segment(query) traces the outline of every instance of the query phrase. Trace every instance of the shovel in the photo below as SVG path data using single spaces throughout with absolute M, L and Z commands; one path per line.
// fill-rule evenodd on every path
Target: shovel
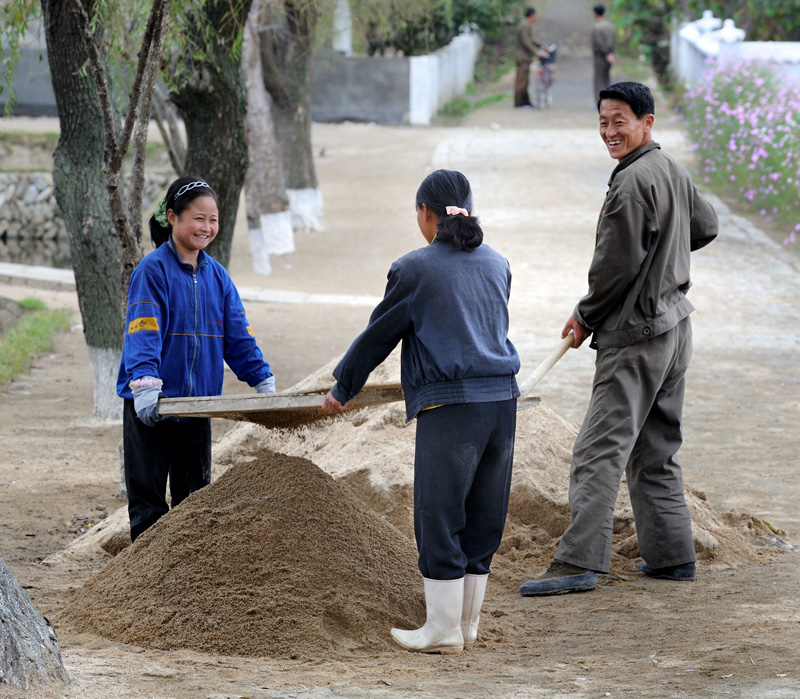
M 532 390 L 547 373 L 574 343 L 574 334 L 571 329 L 568 334 L 551 352 L 546 358 L 520 386 L 520 395 L 517 402 L 525 402 L 528 398 Z

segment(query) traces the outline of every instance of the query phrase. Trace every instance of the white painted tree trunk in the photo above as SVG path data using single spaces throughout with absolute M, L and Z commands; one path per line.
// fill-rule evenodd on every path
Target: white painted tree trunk
M 0 685 L 26 689 L 36 684 L 49 684 L 55 682 L 70 682 L 62 661 L 61 652 L 54 629 L 38 611 L 0 555 Z
M 284 255 L 295 251 L 294 232 L 292 221 L 292 211 L 286 210 L 278 213 L 268 214 L 262 214 L 260 217 L 260 226 L 264 236 L 265 245 L 268 253 L 274 255 Z
M 321 190 L 318 188 L 286 189 L 289 200 L 294 230 L 300 232 L 312 232 L 324 230 L 324 222 L 323 199 Z
M 332 44 L 333 50 L 345 56 L 350 56 L 352 53 L 352 29 L 353 25 L 350 4 L 349 0 L 336 0 L 336 3 L 333 15 L 333 28 L 334 34 Z
M 116 386 L 121 358 L 121 350 L 88 346 L 88 352 L 94 375 L 94 416 L 116 421 L 122 421 L 123 400 L 117 395 Z
M 260 16 L 262 4 L 261 0 L 254 0 L 251 6 L 244 32 L 242 52 L 242 64 L 245 76 L 248 103 L 247 120 L 249 165 L 245 180 L 245 189 L 249 235 L 254 271 L 262 276 L 271 274 L 269 255 L 287 254 L 294 251 L 294 239 L 282 165 L 270 105 L 270 98 L 264 86 L 259 39 Z

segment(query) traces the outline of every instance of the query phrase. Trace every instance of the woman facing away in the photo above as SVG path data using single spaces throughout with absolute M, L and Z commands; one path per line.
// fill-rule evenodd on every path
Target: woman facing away
M 417 224 L 428 245 L 402 256 L 390 267 L 384 299 L 374 310 L 366 328 L 353 343 L 333 373 L 337 382 L 325 398 L 325 410 L 338 414 L 361 389 L 371 373 L 402 340 L 401 374 L 408 421 L 417 419 L 414 473 L 414 527 L 426 602 L 427 622 L 416 630 L 391 629 L 394 640 L 409 651 L 455 653 L 474 644 L 492 557 L 501 542 L 508 507 L 516 422 L 518 355 L 508 336 L 511 275 L 508 260 L 484 244 L 479 220 L 472 214 L 472 193 L 465 175 L 455 171 L 437 170 L 424 179 L 416 195 Z

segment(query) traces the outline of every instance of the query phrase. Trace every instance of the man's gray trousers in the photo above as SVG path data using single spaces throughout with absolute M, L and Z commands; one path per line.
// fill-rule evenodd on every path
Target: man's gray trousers
M 607 574 L 610 569 L 614 508 L 622 476 L 625 471 L 636 526 L 640 556 L 654 569 L 696 561 L 689 511 L 685 501 L 681 470 L 675 456 L 682 442 L 681 422 L 686 372 L 692 352 L 691 324 L 688 316 L 672 329 L 647 341 L 619 348 L 597 350 L 595 378 L 589 408 L 574 446 L 569 495 L 572 522 L 560 542 L 555 558 L 563 562 Z

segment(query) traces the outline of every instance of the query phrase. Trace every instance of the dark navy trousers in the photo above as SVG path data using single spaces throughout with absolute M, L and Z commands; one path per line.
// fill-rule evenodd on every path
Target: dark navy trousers
M 136 415 L 133 400 L 125 399 L 123 413 L 123 441 L 125 476 L 132 541 L 171 509 L 166 501 L 166 487 L 169 480 L 171 506 L 175 507 L 191 493 L 210 483 L 211 469 L 211 433 L 210 418 L 201 418 L 179 421 L 168 419 L 157 422 L 153 427 L 145 426 Z
M 451 580 L 463 577 L 466 573 L 480 575 L 489 573 L 492 558 L 501 541 L 507 512 L 511 480 L 516 420 L 516 399 L 496 402 L 446 405 L 420 412 L 417 417 L 414 481 L 414 517 L 419 569 L 424 577 L 439 580 Z

